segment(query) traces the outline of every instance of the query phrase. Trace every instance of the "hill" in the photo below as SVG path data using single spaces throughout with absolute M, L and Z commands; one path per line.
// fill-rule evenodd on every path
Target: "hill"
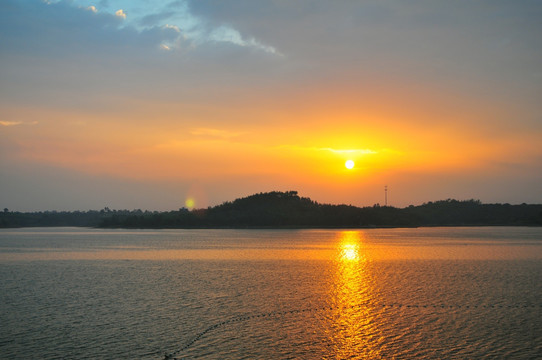
M 6 209 L 0 215 L 0 227 L 55 226 L 75 226 L 121 228 L 239 228 L 262 227 L 278 228 L 375 227 L 457 226 L 503 226 L 542 226 L 542 205 L 483 204 L 477 200 L 460 201 L 449 199 L 401 208 L 387 206 L 357 207 L 349 205 L 340 205 L 320 204 L 308 198 L 300 197 L 296 191 L 280 192 L 276 191 L 256 194 L 206 209 L 197 209 L 190 211 L 184 208 L 177 211 L 161 212 L 154 212 L 138 210 L 111 210 L 107 208 L 100 211 L 74 212 L 38 212 L 30 213 L 10 212 Z

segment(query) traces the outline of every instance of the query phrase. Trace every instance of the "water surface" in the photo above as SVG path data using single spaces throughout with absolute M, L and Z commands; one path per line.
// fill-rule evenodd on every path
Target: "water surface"
M 287 358 L 310 359 L 380 358 L 384 359 L 499 358 L 538 359 L 542 356 L 542 228 L 485 227 L 481 228 L 448 228 L 343 230 L 182 230 L 136 231 L 65 228 L 0 230 L 0 324 L 0 358 L 78 359 L 117 358 L 160 359 L 167 353 L 173 357 L 194 359 Z

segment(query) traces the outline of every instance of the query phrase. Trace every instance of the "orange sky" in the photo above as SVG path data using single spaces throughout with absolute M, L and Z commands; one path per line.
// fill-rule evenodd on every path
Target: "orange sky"
M 540 11 L 539 5 L 493 5 L 483 2 L 475 7 L 458 5 L 451 13 L 443 5 L 403 5 L 399 2 L 357 4 L 338 2 L 335 8 L 309 8 L 301 15 L 285 4 L 274 4 L 267 19 L 245 7 L 246 17 L 238 18 L 232 10 L 209 8 L 188 1 L 190 12 L 167 21 L 191 22 L 193 29 L 184 33 L 171 25 L 129 23 L 130 11 L 123 20 L 107 9 L 95 12 L 80 4 L 62 2 L 46 4 L 36 2 L 10 7 L 2 32 L 0 120 L 2 205 L 21 210 L 112 208 L 176 209 L 189 197 L 195 197 L 197 208 L 262 191 L 295 190 L 320 202 L 365 205 L 384 202 L 383 187 L 388 184 L 390 204 L 400 206 L 447 198 L 478 198 L 485 202 L 542 202 L 542 143 L 540 51 L 533 48 L 540 42 L 529 25 L 534 23 L 532 12 Z M 361 16 L 345 25 L 341 16 L 354 10 L 378 14 L 380 21 Z M 492 22 L 482 19 L 489 7 L 499 14 Z M 347 158 L 355 161 L 354 170 L 344 168 Z M 268 26 L 276 20 L 283 26 L 274 31 Z M 83 24 L 70 36 L 75 19 Z M 24 12 L 33 14 L 30 30 Z M 41 46 L 21 42 L 32 37 Z M 289 19 L 280 17 L 290 11 L 296 15 Z M 325 17 L 327 30 L 318 24 Z M 46 21 L 48 15 L 58 22 Z

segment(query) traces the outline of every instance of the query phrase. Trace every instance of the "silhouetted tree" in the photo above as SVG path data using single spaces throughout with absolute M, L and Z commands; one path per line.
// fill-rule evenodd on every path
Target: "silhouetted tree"
M 11 212 L 6 208 L 0 215 L 0 227 L 57 226 L 72 226 L 130 228 L 183 228 L 238 227 L 396 227 L 431 226 L 516 225 L 542 226 L 542 205 L 483 204 L 476 199 L 461 201 L 451 199 L 429 202 L 419 206 L 412 205 L 402 209 L 386 206 L 357 207 L 350 205 L 338 205 L 320 204 L 308 198 L 300 197 L 296 191 L 276 192 L 260 193 L 204 209 L 189 210 L 181 207 L 178 211 L 160 212 L 137 209 L 133 210 L 112 210 L 107 207 L 99 211 L 90 211 L 61 212 L 51 211 L 27 213 Z

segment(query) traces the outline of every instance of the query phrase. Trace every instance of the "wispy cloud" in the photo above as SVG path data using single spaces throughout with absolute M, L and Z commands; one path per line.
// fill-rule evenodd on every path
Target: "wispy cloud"
M 132 28 L 142 33 L 160 28 L 175 31 L 179 37 L 203 46 L 208 43 L 223 43 L 263 52 L 272 55 L 283 56 L 277 48 L 258 39 L 252 33 L 242 32 L 231 23 L 218 22 L 208 18 L 203 14 L 195 14 L 188 1 L 164 2 L 151 2 L 144 0 L 132 0 L 128 2 L 122 2 L 123 8 L 118 9 L 120 2 L 110 2 L 104 1 L 100 2 L 100 15 L 108 14 L 124 21 L 120 28 Z M 98 10 L 91 0 L 70 0 L 69 4 L 73 5 L 96 14 Z M 168 50 L 174 50 L 180 47 L 181 41 L 175 41 L 167 44 Z M 64 4 L 59 0 L 46 1 L 50 4 Z M 161 45 L 160 49 L 165 50 Z M 130 14 L 129 18 L 126 13 Z
M 323 148 L 318 148 L 318 150 L 324 151 L 328 151 L 337 154 L 351 154 L 362 155 L 377 154 L 378 152 L 374 150 L 368 149 L 343 149 Z
M 214 138 L 226 139 L 236 137 L 242 135 L 242 133 L 240 132 L 234 132 L 226 130 L 219 129 L 213 128 L 195 128 L 190 131 L 190 134 L 197 136 L 213 137 Z
M 166 24 L 166 25 L 162 26 L 166 29 L 171 29 L 179 33 L 181 32 L 179 27 L 175 25 Z
M 6 126 L 6 127 L 10 126 L 14 126 L 22 124 L 22 122 L 18 121 L 0 121 L 0 125 L 2 126 Z
M 4 127 L 23 125 L 35 125 L 39 122 L 35 121 L 30 122 L 14 121 L 0 121 L 0 126 L 6 126 Z
M 240 46 L 245 47 L 249 47 L 253 48 L 269 53 L 282 56 L 282 54 L 276 50 L 273 46 L 266 45 L 260 42 L 253 38 L 243 38 L 239 31 L 233 28 L 226 26 L 221 26 L 221 27 L 214 29 L 209 36 L 209 40 L 220 42 L 228 42 Z

